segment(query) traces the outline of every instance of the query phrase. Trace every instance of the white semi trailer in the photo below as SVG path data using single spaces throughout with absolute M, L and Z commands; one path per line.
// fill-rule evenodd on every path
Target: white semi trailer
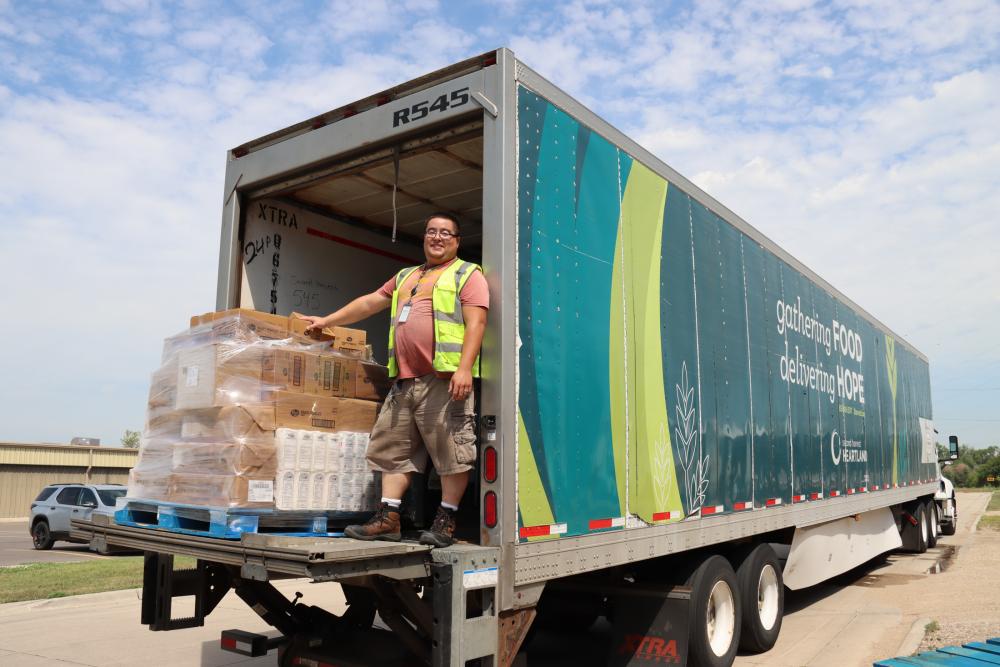
M 784 589 L 810 586 L 896 547 L 921 552 L 935 539 L 938 478 L 926 358 L 867 312 L 710 196 L 503 49 L 467 60 L 239 146 L 228 152 L 216 307 L 326 313 L 375 288 L 402 267 L 421 263 L 421 227 L 428 213 L 445 210 L 463 218 L 460 256 L 481 263 L 492 294 L 478 405 L 480 458 L 458 527 L 465 540 L 450 548 L 261 533 L 228 540 L 104 522 L 77 522 L 79 537 L 146 552 L 142 621 L 155 631 L 198 626 L 230 589 L 279 632 L 274 638 L 228 631 L 222 646 L 254 656 L 277 647 L 282 665 L 514 664 L 534 619 L 586 622 L 603 613 L 613 619 L 612 643 L 595 664 L 661 662 L 730 665 L 738 647 L 768 651 L 780 632 Z M 284 598 L 270 582 L 286 576 L 343 584 L 349 609 L 341 615 Z M 408 524 L 419 526 L 437 498 L 430 478 L 408 500 Z M 174 619 L 170 602 L 180 594 L 197 597 L 194 617 Z M 370 341 L 386 340 L 388 317 L 364 322 Z M 173 572 L 175 554 L 199 559 L 193 572 Z

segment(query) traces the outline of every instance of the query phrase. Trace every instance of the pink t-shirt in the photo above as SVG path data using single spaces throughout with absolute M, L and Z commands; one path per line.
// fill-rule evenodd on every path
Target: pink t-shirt
M 417 377 L 434 372 L 433 365 L 434 340 L 433 321 L 432 290 L 441 273 L 451 262 L 431 268 L 422 276 L 419 269 L 412 272 L 401 287 L 397 305 L 397 317 L 405 304 L 411 301 L 410 292 L 417 287 L 406 322 L 396 324 L 394 349 L 399 369 L 398 379 Z M 488 285 L 481 271 L 475 270 L 468 278 L 459 295 L 462 305 L 489 308 L 489 296 Z M 396 286 L 396 276 L 392 276 L 377 292 L 381 295 L 390 299 Z

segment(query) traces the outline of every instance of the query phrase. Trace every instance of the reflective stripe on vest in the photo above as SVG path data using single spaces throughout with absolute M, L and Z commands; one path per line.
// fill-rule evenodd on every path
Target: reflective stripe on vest
M 456 259 L 439 276 L 432 289 L 432 303 L 434 323 L 434 345 L 433 368 L 439 372 L 453 372 L 458 369 L 465 332 L 464 318 L 459 294 L 474 270 L 482 270 L 478 265 Z M 397 377 L 399 370 L 394 350 L 395 328 L 398 322 L 398 300 L 400 288 L 411 275 L 421 267 L 417 266 L 403 269 L 396 275 L 396 286 L 392 294 L 391 309 L 392 316 L 390 326 L 388 348 L 388 368 L 390 377 Z M 477 355 L 472 371 L 473 377 L 479 377 L 479 358 Z

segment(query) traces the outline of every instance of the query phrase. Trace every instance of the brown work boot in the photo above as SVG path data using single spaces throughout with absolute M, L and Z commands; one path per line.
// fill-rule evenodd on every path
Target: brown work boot
M 423 531 L 419 539 L 420 544 L 430 545 L 436 547 L 445 547 L 449 546 L 455 542 L 454 534 L 456 525 L 455 512 L 442 506 L 439 506 L 430 530 Z
M 383 502 L 379 506 L 374 515 L 364 525 L 351 525 L 346 527 L 344 531 L 345 536 L 356 539 L 369 541 L 373 540 L 396 541 L 401 541 L 400 516 L 400 509 Z

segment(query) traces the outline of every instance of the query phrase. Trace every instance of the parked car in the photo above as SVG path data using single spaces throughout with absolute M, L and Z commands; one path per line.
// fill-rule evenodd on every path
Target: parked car
M 50 549 L 56 541 L 79 542 L 70 538 L 70 519 L 90 519 L 93 513 L 113 515 L 117 499 L 125 495 L 127 490 L 126 486 L 106 484 L 101 485 L 70 483 L 49 485 L 42 490 L 31 505 L 30 527 L 34 548 L 40 550 Z

